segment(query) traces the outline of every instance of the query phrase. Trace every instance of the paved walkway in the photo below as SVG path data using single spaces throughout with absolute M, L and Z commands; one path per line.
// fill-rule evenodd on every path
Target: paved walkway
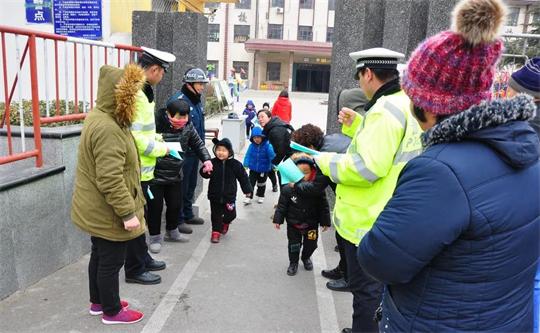
M 87 256 L 47 277 L 26 290 L 15 294 L 0 302 L 0 332 L 25 332 L 29 331 L 52 332 L 297 332 L 339 332 L 343 327 L 350 326 L 352 296 L 347 293 L 332 292 L 325 288 L 326 279 L 321 277 L 319 270 L 337 265 L 338 255 L 333 250 L 335 243 L 332 229 L 323 234 L 313 258 L 315 268 L 313 272 L 305 271 L 301 265 L 297 276 L 290 277 L 285 274 L 288 263 L 286 230 L 275 231 L 270 220 L 278 195 L 269 191 L 263 204 L 254 203 L 246 208 L 241 205 L 242 196 L 238 195 L 238 218 L 233 223 L 229 232 L 218 245 L 209 243 L 210 229 L 208 203 L 204 194 L 199 199 L 201 214 L 207 221 L 203 226 L 195 226 L 190 242 L 186 244 L 165 243 L 161 253 L 156 258 L 167 262 L 168 268 L 160 273 L 163 283 L 153 286 L 125 284 L 121 278 L 121 298 L 128 300 L 133 308 L 142 310 L 145 314 L 144 320 L 138 324 L 126 326 L 104 326 L 98 317 L 88 316 Z M 319 104 L 327 95 L 315 94 L 292 94 L 293 112 L 293 126 L 312 120 L 323 127 L 326 120 L 326 106 Z M 277 93 L 257 92 L 245 92 L 241 101 L 244 106 L 246 98 L 252 98 L 258 107 Z M 220 117 L 208 119 L 208 126 L 219 125 Z

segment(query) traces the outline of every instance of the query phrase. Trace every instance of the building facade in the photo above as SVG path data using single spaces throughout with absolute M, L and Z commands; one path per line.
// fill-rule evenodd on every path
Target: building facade
M 335 7 L 335 0 L 241 0 L 235 4 L 206 3 L 207 11 L 214 12 L 209 17 L 208 40 L 208 69 L 212 76 L 227 80 L 231 75 L 231 69 L 240 74 L 243 79 L 247 80 L 249 88 L 275 90 L 286 88 L 292 91 L 328 92 Z

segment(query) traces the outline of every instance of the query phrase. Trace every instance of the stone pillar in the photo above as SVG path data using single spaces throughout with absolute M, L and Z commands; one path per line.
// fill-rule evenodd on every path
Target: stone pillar
M 135 46 L 146 46 L 173 53 L 177 58 L 156 88 L 156 107 L 163 107 L 170 96 L 182 87 L 182 76 L 189 67 L 198 67 L 205 70 L 206 66 L 207 46 L 207 18 L 200 14 L 193 13 L 167 12 L 133 11 L 132 41 Z
M 336 11 L 334 29 L 334 37 L 332 55 L 327 123 L 327 134 L 339 132 L 341 127 L 337 122 L 336 103 L 336 99 L 338 92 L 344 89 L 356 87 L 358 84 L 353 78 L 355 70 L 355 64 L 349 56 L 350 52 L 376 47 L 381 47 L 383 43 L 383 29 L 380 28 L 384 26 L 384 0 L 341 0 L 336 2 Z
M 405 54 L 408 57 L 420 42 L 425 38 L 428 20 L 429 0 L 386 0 L 385 9 L 385 21 L 384 28 L 383 47 Z
M 441 31 L 449 29 L 451 25 L 451 14 L 454 7 L 459 0 L 429 0 L 429 9 L 427 29 L 427 38 L 434 35 Z

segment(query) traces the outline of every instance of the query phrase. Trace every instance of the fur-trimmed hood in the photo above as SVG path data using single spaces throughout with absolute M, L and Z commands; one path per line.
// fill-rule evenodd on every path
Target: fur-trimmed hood
M 98 84 L 98 88 L 96 104 L 96 109 L 105 113 L 110 114 L 121 127 L 128 127 L 131 125 L 135 111 L 135 101 L 137 93 L 141 90 L 145 82 L 144 70 L 140 66 L 133 64 L 129 64 L 123 70 L 116 67 L 105 65 L 100 68 L 100 74 Z
M 531 96 L 521 94 L 512 99 L 487 101 L 472 107 L 465 111 L 445 119 L 427 131 L 422 136 L 422 142 L 425 147 L 429 147 L 433 145 L 447 143 L 463 141 L 479 141 L 489 146 L 497 152 L 506 163 L 518 168 L 526 166 L 538 160 L 540 156 L 540 145 L 538 137 L 527 121 L 534 117 L 536 107 Z

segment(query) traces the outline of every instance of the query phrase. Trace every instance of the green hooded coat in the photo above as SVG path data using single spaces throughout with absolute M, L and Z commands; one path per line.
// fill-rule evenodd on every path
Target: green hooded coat
M 137 237 L 145 232 L 144 207 L 145 202 L 140 183 L 140 163 L 137 149 L 129 128 L 133 120 L 135 109 L 135 98 L 145 82 L 144 71 L 136 65 L 129 65 L 122 69 L 106 65 L 100 68 L 96 106 L 88 115 L 84 123 L 80 140 L 75 183 L 72 204 L 71 217 L 74 224 L 91 235 L 112 241 L 126 241 Z M 123 222 L 133 217 L 137 216 L 141 224 L 137 230 L 125 231 Z

